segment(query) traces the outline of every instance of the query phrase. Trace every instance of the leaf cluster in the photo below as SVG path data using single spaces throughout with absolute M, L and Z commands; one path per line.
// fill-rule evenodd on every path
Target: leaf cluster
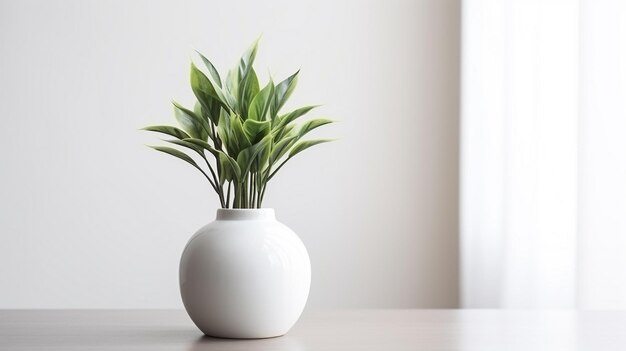
M 205 56 L 198 52 L 202 64 L 200 69 L 192 61 L 190 75 L 191 88 L 197 100 L 192 110 L 173 101 L 175 117 L 179 126 L 150 126 L 143 129 L 169 136 L 165 141 L 172 146 L 151 146 L 156 150 L 170 155 L 187 162 L 203 174 L 217 194 L 222 208 L 261 208 L 268 183 L 285 164 L 296 155 L 313 146 L 330 141 L 326 139 L 306 140 L 302 138 L 316 128 L 332 123 L 330 119 L 318 118 L 298 124 L 298 119 L 318 106 L 312 105 L 282 113 L 282 109 L 296 87 L 299 70 L 276 85 L 271 79 L 261 88 L 256 72 L 253 67 L 258 47 L 258 39 L 243 55 L 236 66 L 223 79 L 215 67 Z

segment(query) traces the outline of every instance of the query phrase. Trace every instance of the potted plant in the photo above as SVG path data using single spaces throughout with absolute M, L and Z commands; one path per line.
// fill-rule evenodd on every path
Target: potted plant
M 203 68 L 191 64 L 191 87 L 197 100 L 192 110 L 174 102 L 174 112 L 180 128 L 172 126 L 151 126 L 143 129 L 169 136 L 164 141 L 174 146 L 151 146 L 156 150 L 185 161 L 201 173 L 216 193 L 222 207 L 217 210 L 216 219 L 196 232 L 186 245 L 180 263 L 180 288 L 183 302 L 188 314 L 201 331 L 210 336 L 234 338 L 263 338 L 283 335 L 295 324 L 305 306 L 310 286 L 310 261 L 305 247 L 297 235 L 287 227 L 276 220 L 273 209 L 262 207 L 268 184 L 289 160 L 310 147 L 330 140 L 326 139 L 303 140 L 305 136 L 314 129 L 333 122 L 327 119 L 312 119 L 298 125 L 299 119 L 317 106 L 306 106 L 287 112 L 281 110 L 296 87 L 299 71 L 277 84 L 271 80 L 261 88 L 253 65 L 257 51 L 258 39 L 243 55 L 235 68 L 222 78 L 212 63 L 198 52 Z

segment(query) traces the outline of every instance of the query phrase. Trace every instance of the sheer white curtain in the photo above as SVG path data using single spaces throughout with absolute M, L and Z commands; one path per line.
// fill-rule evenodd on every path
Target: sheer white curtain
M 469 308 L 626 308 L 626 2 L 617 0 L 464 0 L 463 5 L 463 50 L 461 184 L 462 305 Z

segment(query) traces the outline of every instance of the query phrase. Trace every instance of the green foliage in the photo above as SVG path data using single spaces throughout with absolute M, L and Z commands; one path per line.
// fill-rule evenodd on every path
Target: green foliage
M 206 140 L 210 132 L 209 127 L 207 120 L 193 112 L 181 106 L 177 103 L 173 101 L 175 116 L 179 124 L 185 132 L 191 136 L 198 139 Z
M 185 132 L 175 127 L 167 126 L 150 126 L 143 128 L 143 130 L 157 132 L 169 135 L 177 138 L 180 139 L 190 138 L 190 136 Z
M 191 64 L 190 81 L 192 90 L 196 98 L 193 110 L 188 109 L 173 101 L 175 116 L 180 128 L 169 126 L 150 126 L 143 129 L 176 138 L 165 141 L 182 149 L 160 146 L 151 146 L 156 150 L 170 155 L 187 162 L 203 174 L 217 194 L 223 208 L 261 208 L 267 184 L 284 165 L 297 154 L 313 146 L 330 141 L 326 139 L 308 140 L 301 139 L 308 133 L 333 121 L 321 118 L 313 119 L 297 125 L 295 121 L 318 106 L 306 106 L 281 114 L 281 110 L 293 92 L 298 82 L 299 70 L 276 85 L 271 79 L 261 90 L 257 74 L 253 67 L 258 48 L 258 39 L 245 52 L 234 69 L 230 70 L 223 81 L 215 66 L 205 56 L 198 52 L 203 69 Z M 184 151 L 190 152 L 202 162 L 197 161 Z

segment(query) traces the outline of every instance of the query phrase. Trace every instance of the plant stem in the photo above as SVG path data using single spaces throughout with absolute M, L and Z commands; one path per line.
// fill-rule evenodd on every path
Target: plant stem
M 251 172 L 250 175 L 248 177 L 246 184 L 247 187 L 246 192 L 247 201 L 246 206 L 248 208 L 250 208 L 250 204 L 249 203 L 251 196 L 251 180 L 253 176 L 253 175 Z
M 219 197 L 222 208 L 225 208 L 225 205 L 222 186 L 220 185 L 218 189 L 217 184 L 219 184 L 218 179 L 210 163 L 206 157 L 204 153 L 203 152 L 202 157 L 205 161 L 208 167 L 213 178 L 213 180 L 212 184 Z
M 271 173 L 267 179 L 266 182 L 269 182 L 273 177 L 284 165 L 290 158 L 289 156 L 287 159 L 286 159 L 272 172 Z
M 240 183 L 235 183 L 234 190 L 234 195 L 233 208 L 240 208 L 240 203 L 241 197 L 240 193 L 241 191 L 241 187 Z
M 226 207 L 227 208 L 229 208 L 230 204 L 231 187 L 232 181 L 229 181 L 228 183 L 227 190 Z
M 267 183 L 264 183 L 261 190 L 258 202 L 258 206 L 260 207 L 264 198 L 265 191 L 267 186 Z
M 256 196 L 256 191 L 257 177 L 258 177 L 257 173 L 255 173 L 252 175 L 251 194 L 251 207 L 257 207 L 255 206 Z
M 240 189 L 239 190 L 239 208 L 245 208 L 246 206 L 246 193 L 247 185 L 246 187 L 247 181 L 247 176 L 239 185 Z
M 238 184 L 238 208 L 243 208 L 244 206 L 244 195 L 245 191 L 244 188 L 244 184 L 243 182 Z
M 215 126 L 213 122 L 209 119 L 209 123 L 211 131 L 213 143 L 216 149 L 221 150 L 221 141 L 219 137 L 215 131 Z M 224 184 L 220 184 L 218 195 L 219 195 L 222 208 L 229 208 L 229 199 L 224 202 L 223 185 Z M 215 184 L 218 184 L 218 178 L 215 174 L 208 161 L 203 154 L 203 156 L 214 178 Z M 219 157 L 215 156 L 216 163 L 216 167 L 219 173 L 221 166 Z M 230 196 L 230 183 L 229 188 L 227 196 L 229 198 Z M 203 151 L 204 154 L 207 151 Z
M 256 206 L 257 208 L 261 208 L 261 192 L 262 186 L 258 188 L 256 194 Z
M 197 165 L 196 167 L 205 177 L 209 182 L 214 190 L 219 196 L 220 198 L 220 202 L 223 209 L 224 207 L 224 203 L 222 195 L 221 197 L 221 192 L 217 189 L 219 189 L 216 184 L 213 183 L 213 182 L 206 172 L 199 167 Z

